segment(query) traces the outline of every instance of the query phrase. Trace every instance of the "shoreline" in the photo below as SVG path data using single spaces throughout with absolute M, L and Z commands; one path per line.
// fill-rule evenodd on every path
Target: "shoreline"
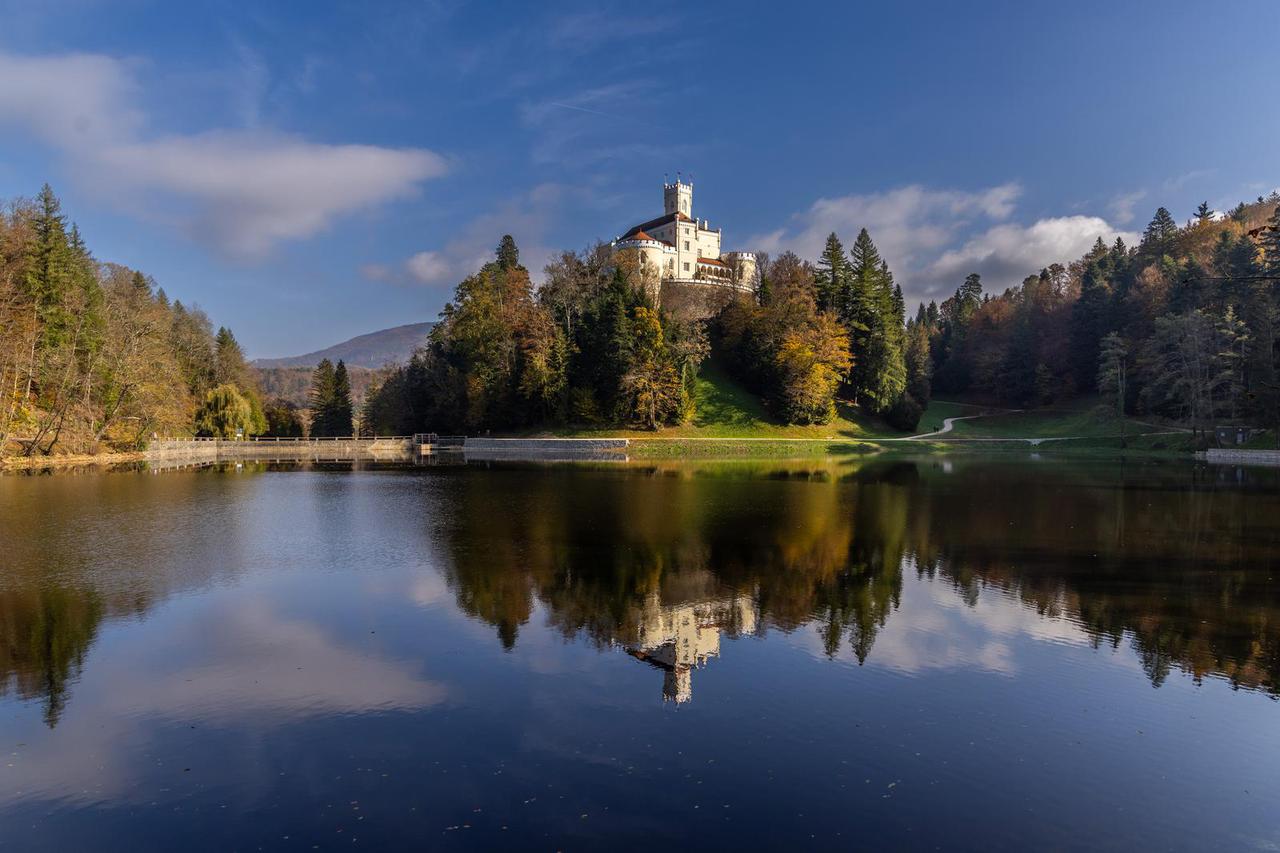
M 143 451 L 116 452 L 116 451 L 96 454 L 81 454 L 26 456 L 10 456 L 0 457 L 0 472 L 11 472 L 28 471 L 49 468 L 68 468 L 86 466 L 97 466 L 123 464 L 147 461 L 147 453 Z

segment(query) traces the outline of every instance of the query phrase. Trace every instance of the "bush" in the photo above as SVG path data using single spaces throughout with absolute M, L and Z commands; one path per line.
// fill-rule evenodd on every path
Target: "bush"
M 902 393 L 886 415 L 887 422 L 894 428 L 902 431 L 911 432 L 916 432 L 923 413 L 923 408 L 909 393 Z

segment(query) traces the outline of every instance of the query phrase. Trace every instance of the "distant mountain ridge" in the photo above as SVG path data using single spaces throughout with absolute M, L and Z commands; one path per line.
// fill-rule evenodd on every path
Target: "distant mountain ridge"
M 254 359 L 252 365 L 261 369 L 282 368 L 312 368 L 325 358 L 335 363 L 341 359 L 349 366 L 376 369 L 391 363 L 406 362 L 415 349 L 423 344 L 435 324 L 429 321 L 404 325 L 360 335 L 322 350 L 291 357 Z

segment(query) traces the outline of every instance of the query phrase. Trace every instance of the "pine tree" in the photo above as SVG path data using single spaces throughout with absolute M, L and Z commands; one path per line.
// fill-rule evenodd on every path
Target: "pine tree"
M 849 297 L 842 318 L 850 333 L 854 363 L 849 375 L 848 385 L 858 403 L 877 413 L 887 412 L 896 402 L 906 385 L 904 305 L 894 283 L 892 274 L 864 227 L 859 233 L 851 252 Z
M 215 336 L 214 380 L 216 384 L 232 384 L 244 391 L 248 369 L 243 351 L 231 330 L 225 327 L 220 327 Z
M 1169 211 L 1163 207 L 1159 207 L 1144 232 L 1140 246 L 1140 251 L 1147 256 L 1155 260 L 1167 255 L 1171 256 L 1174 252 L 1174 243 L 1178 233 L 1178 227 Z
M 931 397 L 932 363 L 930 348 L 930 336 L 928 326 L 918 320 L 908 324 L 904 357 L 907 374 L 907 385 L 906 392 L 923 408 L 927 406 Z
M 314 437 L 326 437 L 336 435 L 332 414 L 336 397 L 336 376 L 333 364 L 327 358 L 321 360 L 313 372 L 309 401 L 311 412 L 311 420 L 310 435 Z
M 1080 296 L 1071 309 L 1070 332 L 1070 344 L 1071 366 L 1078 389 L 1089 389 L 1095 384 L 1098 373 L 1099 344 L 1109 330 L 1111 291 L 1099 264 L 1095 262 L 1086 268 L 1082 278 Z
M 1280 279 L 1280 205 L 1277 205 L 1273 214 L 1269 219 L 1267 227 L 1261 232 L 1260 237 L 1264 268 L 1269 276 Z
M 1201 202 L 1196 211 L 1196 217 L 1199 224 L 1204 224 L 1212 220 L 1214 212 L 1210 207 L 1207 200 Z
M 501 269 L 506 270 L 513 269 L 519 266 L 519 252 L 514 240 L 511 235 L 504 235 L 495 251 L 497 264 Z
M 73 263 L 73 255 L 59 201 L 49 185 L 45 184 L 37 198 L 35 214 L 31 222 L 35 237 L 30 246 L 25 283 L 27 294 L 35 304 L 37 320 L 41 331 L 41 349 L 50 349 L 65 341 L 70 323 L 70 313 L 67 306 Z
M 1128 378 L 1129 346 L 1126 340 L 1115 332 L 1111 332 L 1102 339 L 1100 346 L 1097 388 L 1104 395 L 1113 396 L 1116 402 L 1118 416 L 1120 420 L 1121 440 L 1123 445 L 1124 439 L 1124 421 L 1128 391 Z
M 857 402 L 871 383 L 871 379 L 878 370 L 871 348 L 877 322 L 876 306 L 881 262 L 881 258 L 867 230 L 862 228 L 850 251 L 849 280 L 846 297 L 842 300 L 838 318 L 850 332 L 850 348 L 855 360 L 847 382 Z
M 334 371 L 332 404 L 330 409 L 328 422 L 332 435 L 339 436 L 349 436 L 354 434 L 353 406 L 351 396 L 351 389 L 348 371 L 343 360 L 339 360 Z
M 817 305 L 820 310 L 832 311 L 839 317 L 842 313 L 848 298 L 848 290 L 850 282 L 850 267 L 843 245 L 833 231 L 827 239 L 824 249 L 817 263 L 814 278 L 817 295 Z

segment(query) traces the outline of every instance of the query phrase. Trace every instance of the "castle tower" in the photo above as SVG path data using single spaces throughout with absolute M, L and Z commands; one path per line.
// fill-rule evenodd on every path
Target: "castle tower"
M 679 177 L 675 183 L 664 183 L 664 214 L 669 214 L 677 212 L 682 213 L 686 216 L 692 218 L 692 183 L 684 183 Z

